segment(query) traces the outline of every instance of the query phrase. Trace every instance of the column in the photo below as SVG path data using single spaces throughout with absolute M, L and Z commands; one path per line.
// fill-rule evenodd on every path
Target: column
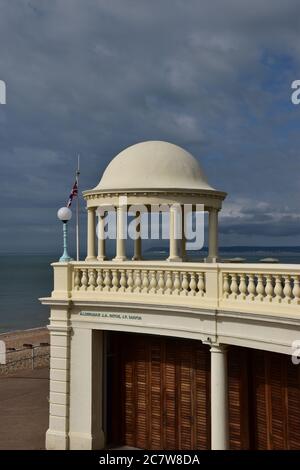
M 115 255 L 114 261 L 122 261 L 126 260 L 126 231 L 125 233 L 126 225 L 126 215 L 127 207 L 125 206 L 119 206 L 117 207 L 116 230 L 116 257 Z
M 135 222 L 136 224 L 136 229 L 137 237 L 134 241 L 134 255 L 132 259 L 134 261 L 136 261 L 141 260 L 142 256 L 141 255 L 142 246 L 141 233 L 141 214 L 139 211 L 136 216 Z
M 181 223 L 182 221 L 181 242 L 181 257 L 183 261 L 186 259 L 186 246 L 185 227 L 185 223 L 186 223 L 185 219 L 184 206 L 181 207 L 182 212 Z
M 103 261 L 106 259 L 105 248 L 105 230 L 104 232 L 105 224 L 105 214 L 101 215 L 98 215 L 98 228 L 97 232 L 98 242 L 98 255 L 97 257 L 98 261 Z
M 95 224 L 95 213 L 96 209 L 95 207 L 92 207 L 88 208 L 88 215 L 87 236 L 87 254 L 86 261 L 96 261 L 95 246 L 96 229 Z
M 182 261 L 181 257 L 179 255 L 179 249 L 178 230 L 180 219 L 180 211 L 178 206 L 173 206 L 170 207 L 170 208 L 169 235 L 169 256 L 167 260 L 172 262 L 177 261 Z
M 211 450 L 225 450 L 229 449 L 229 431 L 228 408 L 227 357 L 226 346 L 220 345 L 212 345 L 210 350 L 211 354 Z
M 214 208 L 210 208 L 209 211 L 209 251 L 207 261 L 210 262 L 217 262 L 218 256 L 218 209 Z
M 66 326 L 53 326 L 49 325 L 50 335 L 50 384 L 49 407 L 49 428 L 46 434 L 46 450 L 67 450 L 69 445 L 68 439 L 69 423 L 69 361 L 70 339 L 70 327 Z M 57 312 L 58 315 L 67 316 L 67 312 Z M 57 314 L 52 312 L 51 317 Z
M 103 429 L 103 339 L 103 332 L 86 328 L 74 328 L 71 344 L 70 394 L 70 420 L 69 443 L 71 450 L 85 450 L 100 449 L 104 448 L 105 440 Z

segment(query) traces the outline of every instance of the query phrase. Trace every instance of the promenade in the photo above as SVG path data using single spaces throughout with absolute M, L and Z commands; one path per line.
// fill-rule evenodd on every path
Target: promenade
M 8 376 L 0 376 L 0 450 L 13 450 L 17 449 L 36 450 L 45 449 L 45 433 L 48 427 L 48 405 L 49 383 L 49 369 L 45 368 L 33 370 L 24 370 Z

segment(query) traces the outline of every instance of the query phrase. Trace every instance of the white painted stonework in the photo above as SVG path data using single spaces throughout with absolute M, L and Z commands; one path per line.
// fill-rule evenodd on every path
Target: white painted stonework
M 102 411 L 104 388 L 102 380 L 104 331 L 119 331 L 151 334 L 196 339 L 211 347 L 212 410 L 211 414 L 212 448 L 217 449 L 228 449 L 228 415 L 226 393 L 226 345 L 235 345 L 290 354 L 292 341 L 300 338 L 300 269 L 298 265 L 268 264 L 242 264 L 218 263 L 218 213 L 226 194 L 215 190 L 209 186 L 196 160 L 186 152 L 171 144 L 154 142 L 131 147 L 117 156 L 108 167 L 99 185 L 94 189 L 84 193 L 88 209 L 87 259 L 81 262 L 54 263 L 54 287 L 51 297 L 41 299 L 43 304 L 50 306 L 51 360 L 50 385 L 50 422 L 47 434 L 47 449 L 98 449 L 105 446 Z M 126 247 L 119 238 L 116 242 L 116 255 L 114 260 L 106 260 L 105 244 L 95 242 L 95 209 L 102 202 L 117 205 L 119 194 L 127 194 L 130 203 L 141 202 L 148 204 L 155 202 L 203 203 L 210 214 L 208 263 L 182 262 L 170 239 L 170 254 L 174 261 L 143 261 L 141 246 L 137 247 L 138 260 L 126 261 Z M 156 181 L 154 188 L 135 187 L 143 181 L 141 172 L 151 156 L 151 172 L 163 170 L 161 178 L 147 178 L 147 181 Z M 176 163 L 174 173 L 165 171 L 165 164 L 172 165 L 172 154 Z M 129 178 L 120 179 L 127 162 Z M 141 165 L 134 164 L 141 157 Z M 165 155 L 164 164 L 160 156 Z

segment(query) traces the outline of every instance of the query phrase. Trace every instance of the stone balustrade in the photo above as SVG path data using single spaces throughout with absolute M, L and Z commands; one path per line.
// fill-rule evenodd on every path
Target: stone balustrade
M 288 270 L 281 270 L 278 264 L 276 271 L 261 270 L 257 272 L 255 269 L 247 270 L 239 270 L 236 272 L 226 271 L 222 273 L 223 277 L 223 299 L 245 302 L 249 301 L 258 303 L 277 304 L 287 305 L 291 304 L 300 305 L 300 272 L 296 272 L 291 266 Z
M 137 294 L 141 293 L 145 294 L 154 295 L 196 296 L 205 297 L 205 272 L 201 269 L 192 269 L 187 267 L 179 266 L 174 267 L 169 263 L 163 263 L 157 266 L 148 266 L 144 263 L 124 264 L 118 265 L 106 262 L 96 267 L 84 267 L 74 266 L 74 278 L 73 287 L 75 291 L 84 292 L 84 291 L 107 292 L 117 292 Z
M 181 305 L 230 311 L 266 312 L 273 313 L 300 313 L 300 270 L 297 265 L 282 265 L 215 263 L 204 263 L 153 261 L 127 261 L 123 262 L 109 261 L 96 262 L 85 262 L 54 263 L 54 274 L 55 286 L 52 296 L 59 299 L 64 293 L 75 302 L 81 300 L 103 301 L 108 300 L 122 302 L 147 302 L 160 304 Z

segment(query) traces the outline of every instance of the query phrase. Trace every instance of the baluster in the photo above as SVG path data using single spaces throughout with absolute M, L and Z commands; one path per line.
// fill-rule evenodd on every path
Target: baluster
M 274 294 L 273 280 L 273 276 L 271 274 L 267 274 L 266 277 L 266 286 L 265 288 L 266 298 L 268 301 L 272 301 Z
M 172 278 L 172 273 L 171 271 L 167 271 L 166 274 L 167 278 L 166 279 L 166 288 L 165 293 L 168 294 L 172 294 L 173 281 Z
M 239 289 L 237 277 L 237 274 L 233 273 L 231 275 L 230 273 L 231 279 L 231 284 L 230 286 L 231 296 L 234 300 L 235 299 L 237 298 L 239 293 Z
M 223 296 L 224 298 L 228 298 L 230 293 L 230 289 L 229 278 L 228 273 L 224 273 L 223 276 Z
M 161 294 L 164 294 L 165 286 L 164 271 L 158 271 L 158 288 L 157 292 Z
M 198 273 L 198 282 L 197 286 L 198 290 L 198 294 L 201 296 L 204 296 L 205 292 L 205 287 L 204 274 L 205 273 L 202 272 Z
M 248 291 L 249 295 L 248 296 L 249 300 L 254 300 L 255 298 L 256 292 L 256 288 L 254 274 L 249 274 L 248 277 Z
M 111 291 L 117 292 L 119 288 L 118 269 L 112 269 L 112 286 Z
M 247 290 L 246 275 L 245 273 L 241 273 L 240 276 L 239 290 L 240 292 L 239 298 L 243 300 L 245 300 L 247 295 Z
M 74 288 L 75 290 L 79 290 L 80 288 L 80 281 L 81 273 L 79 268 L 75 268 L 74 283 Z
M 133 276 L 133 272 L 130 268 L 127 272 L 128 272 L 127 283 L 127 292 L 133 292 L 134 281 Z
M 285 302 L 290 303 L 292 294 L 292 290 L 290 280 L 290 276 L 288 275 L 284 275 L 284 290 L 283 288 L 284 300 Z
M 187 272 L 183 272 L 182 274 L 182 278 L 181 289 L 180 295 L 188 295 L 188 292 L 189 284 Z
M 94 269 L 89 269 L 88 272 L 88 286 L 89 284 L 88 290 L 95 290 L 96 284 L 95 272 Z
M 189 295 L 194 296 L 196 295 L 197 284 L 196 281 L 196 274 L 193 272 L 191 272 L 190 277 L 190 282 L 189 286 L 190 290 Z
M 299 275 L 294 275 L 293 278 L 294 283 L 293 290 L 293 294 L 294 298 L 293 301 L 297 304 L 299 304 L 300 302 L 300 279 Z
M 177 270 L 174 274 L 174 287 L 173 294 L 175 294 L 179 295 L 180 293 L 181 282 L 180 279 L 180 274 Z
M 257 296 L 260 301 L 264 301 L 263 300 L 265 296 L 265 292 L 264 279 L 263 274 L 257 274 Z
M 143 276 L 142 287 L 142 292 L 144 293 L 148 293 L 149 289 L 149 281 L 148 274 L 149 274 L 147 270 L 143 270 L 142 272 Z
M 156 271 L 152 270 L 150 272 L 150 291 L 148 292 L 155 293 L 156 293 L 157 282 L 156 275 Z
M 274 298 L 278 301 L 276 302 L 281 302 L 283 297 L 283 291 L 282 280 L 282 276 L 279 274 L 277 274 L 275 280 L 275 285 L 274 292 L 276 297 Z
M 81 286 L 81 290 L 87 290 L 88 284 L 87 270 L 88 269 L 84 268 L 82 270 Z
M 120 288 L 119 290 L 123 292 L 127 291 L 126 290 L 126 284 L 127 286 L 126 277 L 125 271 L 126 270 L 122 269 L 120 271 Z
M 110 270 L 108 269 L 104 269 L 104 284 L 105 286 L 103 290 L 108 292 L 109 290 L 110 292 L 111 283 Z
M 141 287 L 142 283 L 140 270 L 135 270 L 134 288 L 134 292 L 141 292 Z
M 96 289 L 101 291 L 103 288 L 103 276 L 102 269 L 97 269 L 97 280 L 96 278 L 97 287 Z

